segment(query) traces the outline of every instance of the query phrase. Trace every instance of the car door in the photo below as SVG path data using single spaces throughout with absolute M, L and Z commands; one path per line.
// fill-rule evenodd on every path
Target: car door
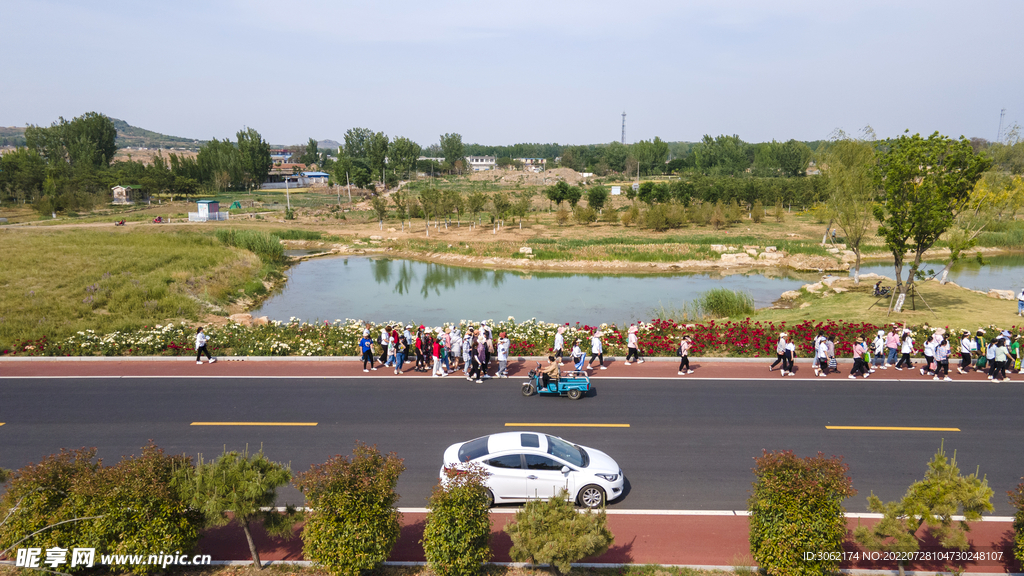
M 570 477 L 562 473 L 563 464 L 547 456 L 527 453 L 524 457 L 526 468 L 526 485 L 527 497 L 531 499 L 537 498 L 548 499 L 556 495 L 559 489 L 566 488 L 572 495 L 574 487 L 570 483 Z
M 508 499 L 525 500 L 527 495 L 527 472 L 522 465 L 522 455 L 517 453 L 492 457 L 482 461 L 490 474 L 486 482 L 497 499 Z

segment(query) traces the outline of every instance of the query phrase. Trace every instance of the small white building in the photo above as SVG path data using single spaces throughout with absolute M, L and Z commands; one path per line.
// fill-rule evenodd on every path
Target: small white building
M 536 172 L 542 171 L 546 169 L 546 164 L 547 160 L 544 158 L 515 158 L 514 161 L 522 164 L 525 170 Z
M 467 156 L 466 160 L 473 171 L 493 170 L 496 166 L 496 156 Z
M 219 210 L 219 202 L 215 200 L 197 200 L 197 206 L 198 212 L 189 212 L 189 222 L 200 222 L 213 221 L 228 220 L 229 212 Z
M 146 198 L 140 185 L 120 185 L 112 187 L 112 204 L 127 205 L 133 204 L 137 201 L 145 201 Z

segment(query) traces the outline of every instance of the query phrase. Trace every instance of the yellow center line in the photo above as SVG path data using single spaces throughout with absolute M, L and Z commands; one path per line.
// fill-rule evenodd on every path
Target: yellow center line
M 942 431 L 957 432 L 962 431 L 958 428 L 946 427 L 892 427 L 870 426 L 825 426 L 829 430 L 870 430 L 893 431 Z
M 317 426 L 318 422 L 192 422 L 190 426 Z
M 0 426 L 3 426 L 5 423 L 4 422 L 0 422 Z
M 590 423 L 505 423 L 505 427 L 596 427 L 619 428 L 629 428 L 631 424 L 612 424 Z

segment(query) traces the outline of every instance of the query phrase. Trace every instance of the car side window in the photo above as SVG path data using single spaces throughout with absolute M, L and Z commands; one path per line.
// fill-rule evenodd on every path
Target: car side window
M 564 465 L 552 459 L 545 456 L 530 454 L 525 454 L 527 468 L 531 470 L 547 470 L 560 471 L 563 466 Z
M 521 457 L 518 453 L 511 455 L 506 455 L 493 458 L 484 462 L 488 465 L 495 468 L 512 469 L 521 469 Z

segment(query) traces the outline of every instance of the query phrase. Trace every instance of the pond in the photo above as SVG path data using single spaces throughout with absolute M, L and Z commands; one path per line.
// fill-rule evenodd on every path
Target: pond
M 268 299 L 253 315 L 287 322 L 292 316 L 308 322 L 352 318 L 381 322 L 392 320 L 434 324 L 463 320 L 504 319 L 511 315 L 522 321 L 533 317 L 547 322 L 623 323 L 656 317 L 655 309 L 680 307 L 708 289 L 719 287 L 749 292 L 758 308 L 767 307 L 785 291 L 794 290 L 821 277 L 814 273 L 798 273 L 788 269 L 761 269 L 740 273 L 718 272 L 647 275 L 489 270 L 375 257 L 325 257 L 304 261 L 288 269 L 284 290 Z M 984 267 L 972 258 L 964 259 L 950 272 L 949 279 L 964 287 L 986 291 L 991 288 L 1020 290 L 1024 285 L 1024 253 L 986 258 Z M 873 262 L 862 265 L 862 274 L 872 272 L 893 277 L 892 263 Z M 941 271 L 943 262 L 927 262 L 921 269 Z
M 710 288 L 721 287 L 749 292 L 758 308 L 769 306 L 782 293 L 818 279 L 818 274 L 798 274 L 786 269 L 769 269 L 741 274 L 697 273 L 662 275 L 596 274 L 495 270 L 458 267 L 414 261 L 366 257 L 325 257 L 304 261 L 290 268 L 283 291 L 269 298 L 253 315 L 284 321 L 294 316 L 308 322 L 352 318 L 382 322 L 393 320 L 435 324 L 462 320 L 505 319 L 510 315 L 522 321 L 533 317 L 548 322 L 621 323 L 639 319 L 650 320 L 654 309 L 679 307 Z
M 964 258 L 953 267 L 947 279 L 969 289 L 987 291 L 991 289 L 1012 290 L 1019 292 L 1024 286 L 1024 254 L 1016 253 L 1014 254 L 985 257 L 983 266 L 973 256 Z M 895 274 L 892 262 L 884 263 L 879 261 L 862 264 L 861 273 L 866 274 L 871 272 L 892 278 Z M 943 261 L 927 261 L 921 264 L 921 271 L 926 272 L 930 269 L 939 275 L 944 267 Z M 904 277 L 908 273 L 904 269 Z

